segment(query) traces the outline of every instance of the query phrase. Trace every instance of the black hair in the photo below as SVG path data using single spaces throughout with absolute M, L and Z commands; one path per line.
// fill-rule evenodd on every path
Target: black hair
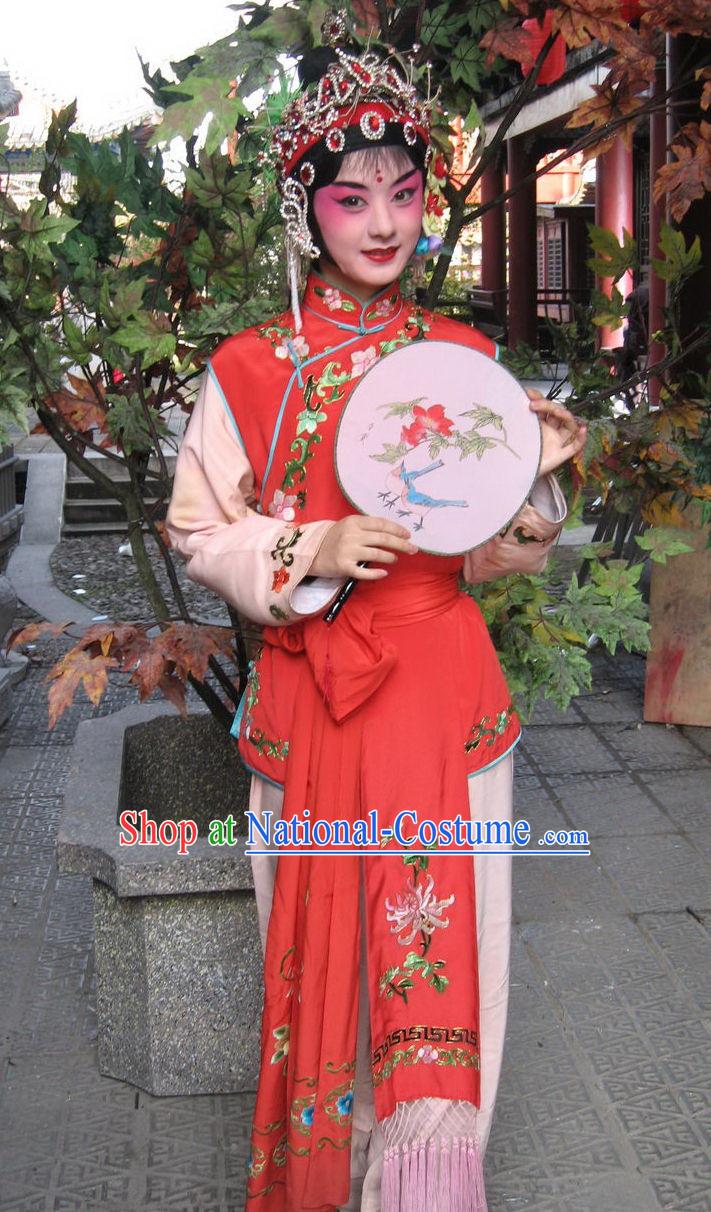
M 309 149 L 290 174 L 299 180 L 299 169 L 305 158 L 313 165 L 315 172 L 313 180 L 306 188 L 308 202 L 307 219 L 310 232 L 321 252 L 330 257 L 314 213 L 313 201 L 316 190 L 332 183 L 339 174 L 345 156 L 352 152 L 362 150 L 372 151 L 397 148 L 405 151 L 415 167 L 421 172 L 424 187 L 426 175 L 425 159 L 427 146 L 418 132 L 415 143 L 409 144 L 405 139 L 402 122 L 386 121 L 383 132 L 378 140 L 366 137 L 358 125 L 343 128 L 344 146 L 337 154 L 328 149 L 323 138 Z M 302 88 L 317 82 L 338 59 L 330 47 L 317 47 L 304 53 L 298 64 L 298 74 Z

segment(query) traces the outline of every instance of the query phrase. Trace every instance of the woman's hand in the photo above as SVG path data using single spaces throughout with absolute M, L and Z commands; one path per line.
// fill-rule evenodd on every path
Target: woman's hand
M 358 567 L 359 562 L 395 563 L 397 559 L 396 551 L 414 555 L 419 549 L 409 541 L 410 532 L 400 525 L 385 519 L 357 514 L 348 516 L 330 527 L 309 569 L 309 575 L 329 577 L 351 577 L 364 580 L 375 580 L 387 576 L 387 570 L 374 568 Z
M 549 400 L 535 389 L 526 389 L 530 400 L 530 407 L 539 417 L 542 433 L 542 449 L 539 475 L 542 476 L 554 470 L 583 450 L 587 437 L 587 425 L 580 421 L 566 408 Z

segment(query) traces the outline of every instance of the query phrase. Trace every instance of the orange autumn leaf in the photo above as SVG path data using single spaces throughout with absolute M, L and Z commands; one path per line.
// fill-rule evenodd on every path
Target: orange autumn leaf
M 106 690 L 108 682 L 108 669 L 118 667 L 118 662 L 114 657 L 92 656 L 85 651 L 75 647 L 68 652 L 49 672 L 45 680 L 54 679 L 48 695 L 49 717 L 49 730 L 51 731 L 63 713 L 73 702 L 77 689 L 82 686 L 87 696 L 94 705 L 98 705 Z
M 85 432 L 94 427 L 106 432 L 106 416 L 105 391 L 103 383 L 98 378 L 95 384 L 83 377 L 70 372 L 66 375 L 72 390 L 64 388 L 47 396 L 44 402 L 51 407 L 74 429 L 80 432 Z
M 21 644 L 33 642 L 41 636 L 57 636 L 61 634 L 71 625 L 71 620 L 61 623 L 42 622 L 25 625 L 12 631 L 6 644 L 7 651 Z
M 529 34 L 521 25 L 517 18 L 507 18 L 486 32 L 480 41 L 479 46 L 487 51 L 486 63 L 489 67 L 498 55 L 508 60 L 517 61 L 524 69 L 529 69 L 533 66 L 536 57 L 533 52 Z
M 165 698 L 175 706 L 184 718 L 187 716 L 187 710 L 184 685 L 176 675 L 172 672 L 165 672 L 159 683 L 159 687 Z
M 172 546 L 170 537 L 164 520 L 155 522 L 155 527 L 166 547 L 169 548 Z
M 106 412 L 93 401 L 86 401 L 66 391 L 51 393 L 44 402 L 53 408 L 70 427 L 82 434 L 96 427 L 105 432 Z
M 232 655 L 232 633 L 230 629 L 213 626 L 198 625 L 179 622 L 170 624 L 153 642 L 158 651 L 168 659 L 174 662 L 177 675 L 184 680 L 190 675 L 199 680 L 203 680 L 207 671 L 209 657 L 219 652 L 228 657 Z
M 700 102 L 700 108 L 705 111 L 711 107 L 711 67 L 707 67 L 699 70 L 696 74 L 696 79 L 704 81 Z
M 681 431 L 688 436 L 693 437 L 699 434 L 702 421 L 706 414 L 706 409 L 703 403 L 692 400 L 683 400 L 670 404 L 666 404 L 655 415 L 655 428 L 661 440 L 672 440 L 676 431 Z
M 614 32 L 612 43 L 616 54 L 605 63 L 608 69 L 606 81 L 613 85 L 624 83 L 627 88 L 633 91 L 640 91 L 653 83 L 658 59 L 663 52 L 662 36 L 656 29 L 636 30 L 629 26 Z
M 653 190 L 653 200 L 657 203 L 667 194 L 671 213 L 677 222 L 683 218 L 693 201 L 703 197 L 706 192 L 711 191 L 711 122 L 687 123 L 673 141 L 670 149 L 676 159 L 664 165 L 658 170 Z
M 611 44 L 615 32 L 626 27 L 627 23 L 622 14 L 619 0 L 560 0 L 559 5 L 553 9 L 553 30 L 561 34 L 570 49 L 584 47 L 596 39 L 606 45 Z
M 580 104 L 566 123 L 566 127 L 575 128 L 589 125 L 600 132 L 600 139 L 584 150 L 584 161 L 602 154 L 610 148 L 621 135 L 627 146 L 631 147 L 635 124 L 633 115 L 643 104 L 644 98 L 631 95 L 621 86 L 613 90 L 606 81 L 599 85 L 592 85 L 596 96 Z M 625 124 L 608 133 L 609 124 L 622 118 L 630 119 Z
M 139 687 L 139 698 L 142 702 L 151 695 L 159 686 L 167 671 L 168 663 L 164 654 L 156 648 L 152 642 L 147 641 L 145 649 L 137 660 L 135 667 L 132 671 L 129 681 Z
M 685 34 L 698 37 L 711 37 L 711 8 L 707 0 L 646 0 L 645 6 L 646 10 L 641 16 L 641 28 L 656 28 L 672 35 Z
M 641 514 L 644 520 L 653 526 L 685 526 L 688 521 L 682 511 L 673 499 L 673 492 L 665 492 L 642 505 Z

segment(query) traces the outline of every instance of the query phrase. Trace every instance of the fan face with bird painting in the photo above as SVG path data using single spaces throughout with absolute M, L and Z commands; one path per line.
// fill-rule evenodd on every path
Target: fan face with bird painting
M 449 341 L 416 342 L 384 356 L 366 373 L 350 397 L 340 419 L 335 451 L 336 471 L 342 491 L 360 513 L 391 518 L 410 529 L 419 549 L 434 554 L 455 555 L 482 545 L 509 523 L 526 499 L 537 476 L 541 453 L 540 424 L 530 409 L 528 395 L 512 375 L 492 359 L 468 347 Z

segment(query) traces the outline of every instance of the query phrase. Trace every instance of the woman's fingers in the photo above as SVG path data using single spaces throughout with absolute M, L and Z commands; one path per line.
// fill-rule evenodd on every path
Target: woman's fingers
M 362 552 L 358 554 L 357 560 L 367 560 L 371 562 L 389 563 L 393 563 L 397 562 L 398 557 L 393 551 L 375 546 L 362 547 Z
M 366 567 L 362 567 L 357 564 L 353 564 L 351 568 L 347 569 L 345 573 L 348 577 L 358 580 L 375 580 L 385 578 L 388 574 L 385 569 Z

